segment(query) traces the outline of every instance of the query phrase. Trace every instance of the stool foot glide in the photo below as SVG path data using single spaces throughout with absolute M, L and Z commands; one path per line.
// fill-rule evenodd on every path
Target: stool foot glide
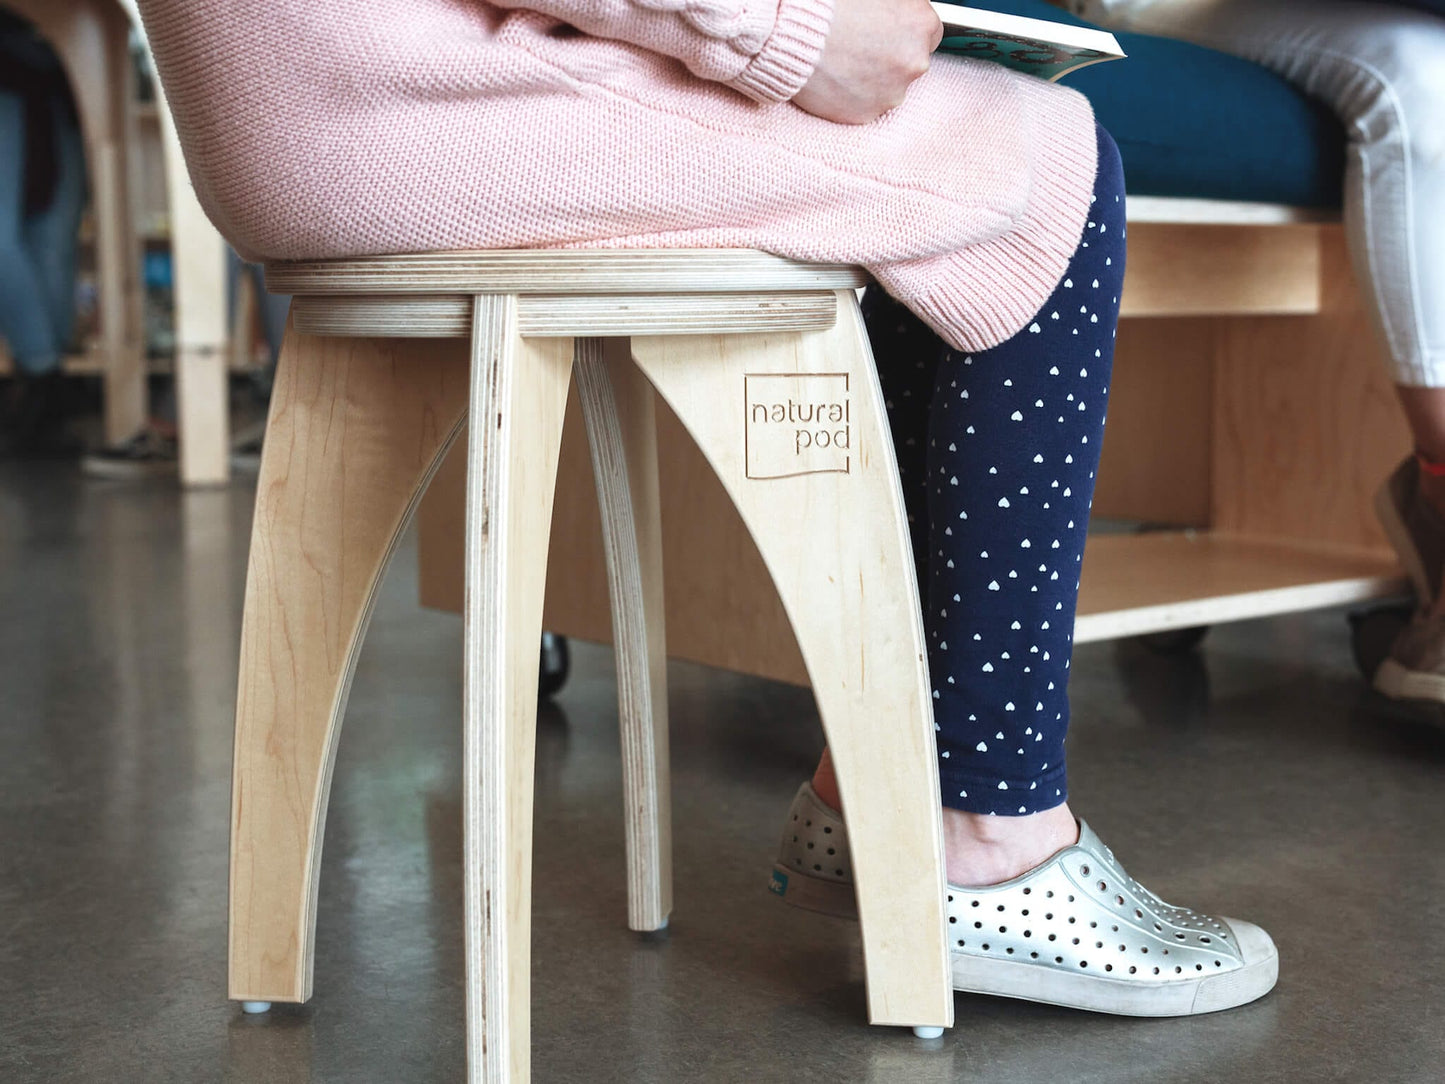
M 883 405 L 853 288 L 865 281 L 858 268 L 799 264 L 753 251 L 463 252 L 270 266 L 269 288 L 295 294 L 261 467 L 246 594 L 238 700 L 232 835 L 230 993 L 247 1011 L 310 998 L 318 873 L 331 771 L 355 661 L 386 565 L 442 455 L 464 430 L 468 441 L 464 734 L 464 844 L 469 1078 L 475 1082 L 529 1079 L 531 828 L 542 599 L 558 451 L 566 396 L 575 376 L 587 421 L 605 537 L 617 645 L 631 928 L 665 929 L 671 905 L 665 661 L 653 392 L 661 393 L 708 459 L 754 537 L 789 615 L 811 677 L 849 815 L 871 1022 L 907 1026 L 929 1039 L 954 1022 L 945 930 L 940 810 L 923 636 L 902 500 Z

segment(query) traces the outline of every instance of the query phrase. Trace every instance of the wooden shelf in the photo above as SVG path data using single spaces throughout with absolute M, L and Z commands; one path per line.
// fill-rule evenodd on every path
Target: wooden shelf
M 62 360 L 62 372 L 68 375 L 98 375 L 104 371 L 104 352 L 98 345 L 94 345 L 87 350 L 65 356 Z M 0 377 L 11 376 L 14 371 L 13 360 L 5 343 L 0 342 Z
M 1338 223 L 1341 219 L 1341 211 L 1334 209 L 1302 208 L 1277 204 L 1240 201 L 1130 195 L 1127 199 L 1127 220 L 1131 225 L 1139 223 L 1197 224 L 1243 226 L 1276 225 L 1292 225 L 1314 223 Z
M 1384 551 L 1343 549 L 1198 531 L 1179 531 L 1090 536 L 1087 545 L 1075 633 L 1077 643 L 1302 611 L 1404 594 L 1408 584 L 1393 555 Z
M 62 373 L 71 376 L 100 376 L 105 370 L 105 352 L 99 345 L 93 345 L 85 351 L 65 356 L 62 360 Z M 146 358 L 146 371 L 151 374 L 168 374 L 174 372 L 174 358 L 167 356 Z M 11 376 L 14 370 L 12 359 L 4 343 L 0 341 L 0 378 Z M 236 363 L 233 359 L 228 366 L 230 372 L 239 373 L 259 371 L 266 367 L 266 362 L 260 361 L 249 365 Z

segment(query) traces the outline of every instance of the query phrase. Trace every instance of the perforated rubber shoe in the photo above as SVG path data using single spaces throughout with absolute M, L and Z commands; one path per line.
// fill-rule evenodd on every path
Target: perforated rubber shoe
M 954 988 L 960 991 L 1003 996 L 1113 1014 L 1156 1017 L 1192 1015 L 1237 1007 L 1262 997 L 1277 983 L 1278 953 L 1267 932 L 1247 922 L 1214 917 L 1169 904 L 1131 878 L 1086 823 L 1080 822 L 1080 840 L 1021 876 L 1001 884 L 979 888 L 948 887 L 947 913 Z M 841 818 L 823 805 L 805 782 L 790 811 L 770 888 L 788 903 L 836 915 L 856 915 L 845 831 Z
M 799 788 L 789 812 L 769 886 L 773 893 L 794 906 L 840 917 L 857 918 L 856 902 L 845 826 L 841 816 L 820 801 L 810 782 L 806 781 Z

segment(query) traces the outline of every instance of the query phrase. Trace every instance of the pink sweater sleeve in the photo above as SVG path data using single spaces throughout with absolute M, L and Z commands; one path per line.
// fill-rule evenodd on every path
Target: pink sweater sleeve
M 834 0 L 488 0 L 497 7 L 527 9 L 554 17 L 592 36 L 628 42 L 681 61 L 695 76 L 724 84 L 759 102 L 788 101 L 801 90 L 813 73 L 832 22 Z

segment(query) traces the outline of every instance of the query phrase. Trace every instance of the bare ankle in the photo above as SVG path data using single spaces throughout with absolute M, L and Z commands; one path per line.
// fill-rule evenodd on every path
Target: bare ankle
M 840 812 L 842 805 L 835 772 L 829 750 L 825 747 L 812 779 L 812 786 L 820 801 L 835 812 Z
M 1035 867 L 1060 850 L 1077 842 L 1079 837 L 1078 824 L 1065 804 L 1052 809 L 1026 816 L 995 816 L 971 813 L 945 808 L 942 812 L 947 877 L 951 884 L 977 887 L 1009 880 Z M 829 751 L 825 749 L 812 779 L 812 786 L 820 801 L 837 813 L 842 807 L 836 776 Z
M 948 809 L 943 810 L 943 829 L 948 880 L 952 884 L 977 887 L 1007 881 L 1032 869 L 1060 850 L 1077 842 L 1079 837 L 1078 824 L 1066 804 L 1042 812 L 1023 816 L 993 816 Z

